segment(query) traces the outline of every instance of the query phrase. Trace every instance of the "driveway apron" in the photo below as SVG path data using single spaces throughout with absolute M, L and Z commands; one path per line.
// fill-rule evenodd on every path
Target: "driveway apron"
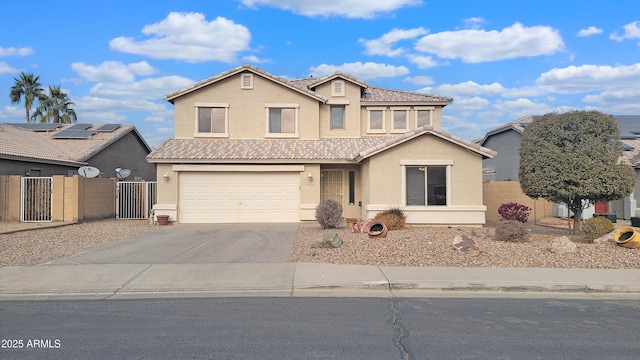
M 160 230 L 148 233 L 80 253 L 67 258 L 51 262 L 49 264 L 192 264 L 219 263 L 286 263 L 294 242 L 299 223 L 255 223 L 253 224 L 176 224 L 167 226 Z M 89 234 L 86 236 L 99 236 L 99 234 Z

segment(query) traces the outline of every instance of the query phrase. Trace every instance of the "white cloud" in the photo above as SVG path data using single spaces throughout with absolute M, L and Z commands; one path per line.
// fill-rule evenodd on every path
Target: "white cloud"
M 472 81 L 462 82 L 464 83 L 452 84 L 443 84 L 436 87 L 435 91 L 439 94 L 452 97 L 462 96 L 483 95 L 496 95 L 504 93 L 507 90 L 500 84 L 495 82 L 491 84 L 485 85 L 478 84 Z
M 0 62 L 0 74 L 6 74 L 4 73 L 13 74 L 19 72 L 19 70 L 15 68 L 12 67 L 5 62 Z
M 312 17 L 317 16 L 327 17 L 332 16 L 337 16 L 349 18 L 373 18 L 387 13 L 391 13 L 396 10 L 404 7 L 421 5 L 423 0 L 324 0 L 320 1 L 314 0 L 239 0 L 243 5 L 252 8 L 259 6 L 268 6 L 294 12 L 294 13 Z
M 412 83 L 412 84 L 420 86 L 426 86 L 434 84 L 434 80 L 429 76 L 416 76 L 414 77 L 408 77 L 403 80 L 403 81 Z
M 332 73 L 338 71 L 348 74 L 362 80 L 368 80 L 386 77 L 396 77 L 405 75 L 409 73 L 408 67 L 398 66 L 368 62 L 365 63 L 359 62 L 354 63 L 346 63 L 338 66 L 334 65 L 322 64 L 316 67 L 311 67 L 310 71 L 313 76 L 321 77 Z
M 270 60 L 266 59 L 262 59 L 254 55 L 248 55 L 250 56 L 245 56 L 241 59 L 244 61 L 248 63 L 257 64 L 263 63 L 267 63 L 271 62 Z
M 500 31 L 493 30 L 489 31 L 473 29 L 469 30 L 449 31 L 427 35 L 417 41 L 415 47 L 417 51 L 435 54 L 442 58 L 454 59 L 458 58 L 467 63 L 476 63 L 543 55 L 549 55 L 564 49 L 564 44 L 558 31 L 548 26 L 540 26 L 526 27 L 518 22 L 511 26 Z
M 586 29 L 581 29 L 577 34 L 578 37 L 584 37 L 600 34 L 604 31 L 594 26 L 591 26 Z
M 407 55 L 407 59 L 412 63 L 416 65 L 419 69 L 426 69 L 438 66 L 439 65 L 431 56 L 427 56 L 410 54 L 411 55 Z
M 626 39 L 640 39 L 640 21 L 637 21 L 630 23 L 623 26 L 623 31 L 622 35 L 618 35 L 619 31 L 613 32 L 615 33 L 610 34 L 609 38 L 616 41 L 622 41 Z
M 465 23 L 465 28 L 470 29 L 477 29 L 481 28 L 484 23 L 486 22 L 484 18 L 478 17 L 473 17 L 471 18 L 463 19 L 464 25 Z
M 627 104 L 632 103 L 636 104 L 640 107 L 640 89 L 634 88 L 629 89 L 619 90 L 613 90 L 605 91 L 599 94 L 585 96 L 582 101 L 586 103 L 597 103 L 602 105 L 623 104 Z
M 15 56 L 23 57 L 26 56 L 34 54 L 34 50 L 29 47 L 24 47 L 20 48 L 10 47 L 6 48 L 0 47 L 0 57 Z
M 132 83 L 99 83 L 92 87 L 89 92 L 92 96 L 111 99 L 148 99 L 157 100 L 165 95 L 185 87 L 194 83 L 193 80 L 178 76 L 168 76 L 156 78 L 148 78 Z
M 549 92 L 572 93 L 577 93 L 600 89 L 627 87 L 636 87 L 640 80 L 640 63 L 628 66 L 603 66 L 593 65 L 571 66 L 564 68 L 555 68 L 542 74 L 536 81 L 536 85 L 545 87 Z
M 217 61 L 230 63 L 235 61 L 239 52 L 248 50 L 251 37 L 249 30 L 244 26 L 236 23 L 223 17 L 219 17 L 212 21 L 208 22 L 202 13 L 183 13 L 171 12 L 165 19 L 157 23 L 145 26 L 141 32 L 152 37 L 142 41 L 137 41 L 130 37 L 121 36 L 110 41 L 110 48 L 116 51 L 143 55 L 158 59 L 173 59 L 191 62 Z
M 448 106 L 449 109 L 461 110 L 468 111 L 472 110 L 473 111 L 481 110 L 487 108 L 491 105 L 491 101 L 485 98 L 482 98 L 478 96 L 476 96 L 469 98 L 455 98 L 451 105 Z
M 106 61 L 97 66 L 88 65 L 83 63 L 72 63 L 71 65 L 72 69 L 78 73 L 83 78 L 89 81 L 98 82 L 104 81 L 108 82 L 127 83 L 135 81 L 135 75 L 150 75 L 155 73 L 158 71 L 145 61 L 135 63 L 125 64 L 121 62 L 111 61 Z
M 392 49 L 395 44 L 400 41 L 409 39 L 413 39 L 421 35 L 427 34 L 429 31 L 421 27 L 417 28 L 404 30 L 395 28 L 377 39 L 370 40 L 362 39 L 358 40 L 365 45 L 365 54 L 370 55 L 380 55 L 392 57 L 402 55 L 406 50 L 402 48 Z

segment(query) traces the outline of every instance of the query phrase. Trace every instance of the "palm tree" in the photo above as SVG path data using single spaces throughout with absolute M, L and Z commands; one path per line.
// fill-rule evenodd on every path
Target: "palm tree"
M 14 78 L 15 83 L 10 90 L 10 98 L 12 104 L 17 104 L 21 102 L 22 97 L 24 96 L 26 117 L 26 122 L 30 123 L 30 116 L 29 116 L 34 100 L 40 99 L 44 91 L 39 82 L 39 76 L 35 76 L 32 73 L 26 74 L 23 71 L 18 78 Z
M 75 122 L 77 118 L 75 111 L 70 107 L 75 105 L 70 99 L 67 94 L 61 91 L 60 86 L 49 86 L 48 94 L 43 95 L 40 99 L 40 105 L 32 116 L 32 119 L 40 119 L 40 122 L 47 123 L 51 121 L 54 123 L 67 123 L 67 124 Z

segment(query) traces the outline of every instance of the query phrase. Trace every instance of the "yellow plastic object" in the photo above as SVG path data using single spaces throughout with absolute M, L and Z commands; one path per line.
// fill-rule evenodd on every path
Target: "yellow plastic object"
M 624 227 L 617 231 L 614 236 L 614 240 L 617 245 L 628 248 L 640 248 L 640 234 L 632 227 Z

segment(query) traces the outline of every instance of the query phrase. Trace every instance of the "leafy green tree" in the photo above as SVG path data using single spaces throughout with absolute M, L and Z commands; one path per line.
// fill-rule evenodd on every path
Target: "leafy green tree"
M 35 76 L 31 73 L 27 74 L 21 71 L 20 77 L 14 78 L 14 84 L 10 90 L 10 99 L 12 104 L 19 104 L 24 97 L 26 117 L 26 122 L 30 123 L 30 114 L 34 101 L 42 96 L 44 91 L 39 82 L 39 76 Z
M 43 123 L 53 122 L 54 123 L 67 123 L 67 124 L 75 122 L 77 118 L 75 111 L 72 107 L 74 104 L 70 99 L 67 94 L 61 91 L 60 86 L 49 86 L 48 94 L 43 95 L 40 99 L 40 105 L 32 116 L 32 119 L 38 119 Z
M 579 233 L 583 210 L 592 204 L 620 199 L 632 193 L 635 181 L 633 168 L 621 163 L 622 147 L 619 139 L 620 131 L 613 117 L 597 111 L 572 111 L 563 114 L 549 113 L 535 120 L 524 130 L 520 151 L 520 163 L 519 174 L 521 187 L 525 194 L 535 199 L 542 198 L 555 203 L 564 203 L 574 215 L 575 224 L 574 233 Z

